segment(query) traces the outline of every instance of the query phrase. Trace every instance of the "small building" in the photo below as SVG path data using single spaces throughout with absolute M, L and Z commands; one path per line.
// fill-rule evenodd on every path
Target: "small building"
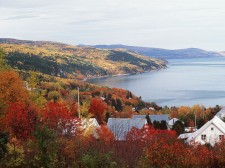
M 129 132 L 130 132 L 133 127 L 138 129 L 142 129 L 147 123 L 147 120 L 142 118 L 134 118 L 136 119 L 130 118 L 109 118 L 108 121 L 107 126 L 111 131 L 113 133 L 116 140 L 126 140 L 126 137 Z
M 174 124 L 176 124 L 174 123 L 180 119 L 174 118 L 170 119 L 172 120 L 167 121 L 168 130 L 169 128 L 171 130 L 172 129 Z
M 188 137 L 186 141 L 188 144 L 192 144 L 196 143 L 204 145 L 205 144 L 209 144 L 212 146 L 216 145 L 214 144 L 224 139 L 225 133 L 225 124 L 219 117 L 215 116 L 214 118 L 209 121 L 198 130 L 188 135 Z

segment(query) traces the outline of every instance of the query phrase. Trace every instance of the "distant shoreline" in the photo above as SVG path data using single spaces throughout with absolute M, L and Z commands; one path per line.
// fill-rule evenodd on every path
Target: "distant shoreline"
M 97 76 L 93 77 L 95 76 L 91 77 L 85 78 L 82 80 L 85 81 L 85 82 L 91 79 L 95 79 L 106 78 L 111 77 L 124 76 L 132 75 L 132 73 L 128 73 L 124 74 L 119 74 L 111 75 Z
M 150 72 L 159 71 L 163 69 L 166 69 L 167 67 L 168 66 L 157 69 L 145 71 L 141 72 L 133 73 L 117 74 L 113 75 L 107 75 L 95 77 L 94 76 L 92 77 L 88 77 L 83 79 L 82 81 L 87 82 L 89 81 L 87 80 L 94 79 L 98 79 L 112 77 L 126 76 L 130 75 L 134 75 L 146 73 Z

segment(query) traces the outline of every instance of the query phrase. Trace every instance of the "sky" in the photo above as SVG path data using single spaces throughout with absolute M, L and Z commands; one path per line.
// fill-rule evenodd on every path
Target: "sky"
M 28 40 L 41 40 L 62 42 L 75 45 L 80 44 L 94 45 L 97 44 L 119 44 L 160 48 L 173 49 L 187 48 L 191 47 L 200 48 L 213 51 L 225 51 L 225 0 L 0 0 L 0 38 L 12 38 Z

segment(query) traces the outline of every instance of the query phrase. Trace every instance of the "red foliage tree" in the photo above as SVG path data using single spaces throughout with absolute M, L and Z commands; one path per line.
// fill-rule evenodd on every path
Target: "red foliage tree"
M 99 123 L 100 124 L 102 124 L 104 119 L 105 110 L 107 109 L 107 105 L 104 103 L 102 99 L 98 98 L 93 98 L 91 101 L 90 107 L 89 111 L 93 114 L 94 114 L 94 115 Z
M 10 104 L 8 109 L 7 110 L 6 114 L 3 119 L 4 126 L 6 127 L 5 129 L 10 131 L 16 138 L 21 139 L 25 139 L 31 137 L 37 123 L 38 119 L 37 115 L 37 111 L 33 104 L 28 104 L 17 102 Z
M 41 113 L 42 121 L 50 128 L 62 133 L 63 129 L 65 129 L 67 125 L 71 122 L 72 116 L 72 112 L 68 109 L 66 105 L 61 103 L 50 102 L 46 105 L 45 109 L 41 111 Z
M 139 145 L 136 149 L 141 149 L 142 153 L 142 157 L 140 158 L 138 163 L 138 167 L 143 167 L 147 165 L 150 167 L 207 167 L 210 163 L 210 153 L 208 149 L 204 146 L 189 146 L 181 141 L 177 139 L 176 131 L 161 130 L 157 130 L 150 128 L 145 127 L 141 130 L 133 129 L 128 135 L 129 144 L 138 143 Z
M 225 151 L 224 153 L 225 149 L 225 139 L 223 139 L 218 143 L 216 144 L 212 150 L 213 166 L 216 167 L 220 167 L 221 165 L 225 165 Z

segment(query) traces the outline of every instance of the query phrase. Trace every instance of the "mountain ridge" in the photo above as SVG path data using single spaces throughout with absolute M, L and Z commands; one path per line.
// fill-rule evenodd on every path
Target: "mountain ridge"
M 0 48 L 2 48 L 6 54 L 6 58 L 8 61 L 8 63 L 16 69 L 23 70 L 32 70 L 40 72 L 45 74 L 68 78 L 74 78 L 81 79 L 104 76 L 108 76 L 122 74 L 131 74 L 154 70 L 164 68 L 166 67 L 166 61 L 161 60 L 154 58 L 147 57 L 139 54 L 128 51 L 122 50 L 118 50 L 98 49 L 91 47 L 85 47 L 75 46 L 67 44 L 55 42 L 43 41 L 35 41 L 0 38 Z
M 175 59 L 194 58 L 198 58 L 217 57 L 221 57 L 225 55 L 224 52 L 208 51 L 202 49 L 196 48 L 191 48 L 177 49 L 169 50 L 171 49 L 166 49 L 149 47 L 131 46 L 119 44 L 114 44 L 110 45 L 93 45 L 92 47 L 104 49 L 116 49 L 120 48 L 121 49 L 125 49 L 129 51 L 135 52 L 143 55 L 150 56 L 155 58 L 168 59 Z

